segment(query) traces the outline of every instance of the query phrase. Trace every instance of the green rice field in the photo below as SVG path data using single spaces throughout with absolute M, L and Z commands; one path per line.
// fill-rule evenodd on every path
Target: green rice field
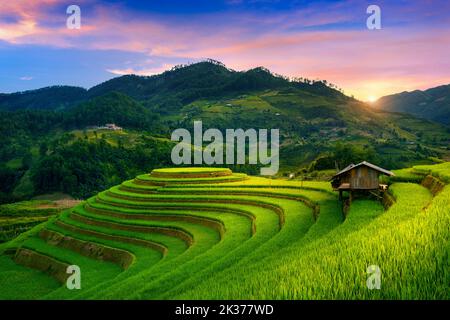
M 0 244 L 0 299 L 450 299 L 449 279 L 450 173 L 450 162 L 429 166 L 420 166 L 399 170 L 387 181 L 390 185 L 386 196 L 393 200 L 388 204 L 371 197 L 362 197 L 354 199 L 347 213 L 343 215 L 343 206 L 329 182 L 270 179 L 249 176 L 220 168 L 198 168 L 158 169 L 111 188 L 35 226 L 10 241 Z M 66 267 L 77 264 L 81 271 L 81 288 L 72 290 L 66 287 L 67 274 Z M 368 288 L 368 266 L 377 266 L 380 271 L 380 289 Z

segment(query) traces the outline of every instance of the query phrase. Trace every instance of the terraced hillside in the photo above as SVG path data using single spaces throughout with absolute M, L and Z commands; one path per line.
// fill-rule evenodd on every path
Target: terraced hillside
M 390 187 L 390 206 L 386 210 L 379 201 L 365 199 L 355 200 L 345 220 L 341 205 L 327 182 L 276 180 L 248 176 L 220 168 L 159 169 L 109 189 L 1 246 L 0 267 L 1 299 L 181 299 L 238 299 L 377 298 L 449 298 L 448 278 L 448 228 L 450 220 L 450 187 L 431 175 L 435 167 L 413 169 L 415 175 L 421 176 L 424 184 L 395 182 Z M 368 265 L 379 265 L 383 275 L 382 290 L 369 290 L 366 286 Z M 81 270 L 81 290 L 68 290 L 65 285 L 68 265 L 78 265 Z M 438 170 L 440 179 L 447 171 Z

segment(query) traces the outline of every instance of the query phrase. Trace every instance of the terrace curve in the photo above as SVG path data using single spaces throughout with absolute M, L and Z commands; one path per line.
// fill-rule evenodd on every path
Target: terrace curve
M 211 276 L 216 270 L 229 268 L 249 254 L 272 244 L 281 243 L 291 236 L 303 238 L 319 216 L 321 201 L 331 201 L 335 195 L 324 190 L 293 187 L 288 184 L 282 184 L 273 189 L 249 184 L 250 177 L 244 174 L 237 174 L 226 168 L 183 168 L 179 169 L 157 169 L 102 192 L 74 208 L 63 213 L 54 221 L 50 221 L 35 238 L 25 242 L 23 248 L 18 248 L 18 257 L 27 254 L 43 255 L 57 262 L 75 264 L 82 254 L 89 259 L 99 260 L 85 263 L 93 268 L 101 268 L 103 262 L 111 262 L 121 267 L 122 271 L 111 268 L 112 279 L 102 281 L 79 294 L 78 298 L 118 298 L 124 291 L 132 293 L 129 297 L 148 298 L 168 297 L 165 288 L 168 282 L 174 284 L 171 293 L 188 287 L 194 279 Z M 97 255 L 82 248 L 95 248 L 94 252 L 108 252 Z M 65 297 L 59 291 L 49 297 Z M 52 249 L 55 245 L 60 248 L 53 256 Z M 29 263 L 32 268 L 41 269 Z

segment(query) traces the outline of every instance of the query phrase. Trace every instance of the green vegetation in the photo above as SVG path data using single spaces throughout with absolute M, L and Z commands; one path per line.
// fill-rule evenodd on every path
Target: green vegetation
M 450 183 L 450 162 L 440 164 L 436 165 L 428 166 L 424 165 L 418 166 L 414 166 L 413 170 L 419 173 L 424 174 L 430 174 L 448 183 Z
M 125 76 L 113 79 L 88 90 L 70 87 L 57 87 L 0 96 L 0 203 L 11 203 L 0 206 L 0 299 L 331 299 L 449 299 L 449 275 L 450 175 L 449 150 L 450 132 L 446 126 L 404 114 L 378 111 L 347 96 L 326 81 L 290 80 L 262 68 L 237 73 L 214 60 L 173 69 L 152 77 Z M 202 120 L 204 128 L 279 128 L 281 134 L 280 173 L 271 179 L 253 176 L 260 171 L 256 165 L 232 165 L 222 168 L 169 168 L 171 149 L 170 133 L 177 128 L 191 128 L 194 120 Z M 395 176 L 382 180 L 390 185 L 384 206 L 374 198 L 355 198 L 344 218 L 342 204 L 328 181 L 337 169 L 363 160 L 394 170 Z M 70 291 L 65 286 L 65 266 L 77 264 L 82 268 L 82 289 Z M 378 265 L 382 273 L 382 290 L 368 290 L 366 268 L 371 265 Z M 114 131 L 102 128 L 107 123 L 115 123 L 125 130 Z M 84 201 L 59 202 L 62 193 Z
M 0 205 L 0 243 L 8 241 L 15 238 L 20 234 L 47 220 L 51 217 L 56 215 L 65 209 L 74 205 L 77 201 L 65 200 L 52 201 L 48 200 L 32 200 L 30 201 L 25 201 L 9 204 Z
M 420 183 L 424 178 L 424 174 L 422 174 L 418 172 L 412 168 L 404 168 L 406 169 L 393 170 L 394 175 L 396 176 L 390 177 L 383 176 L 383 181 L 387 183 L 392 182 L 405 182 Z
M 198 173 L 205 174 L 218 174 L 222 173 L 224 175 L 229 175 L 232 173 L 230 169 L 226 168 L 208 168 L 208 169 L 197 167 L 190 167 L 188 168 L 172 168 L 156 169 L 152 171 L 152 175 L 165 174 L 171 175 L 178 174 L 200 174 Z
M 409 219 L 421 214 L 421 210 L 431 199 L 430 193 L 424 188 L 418 186 L 398 184 L 393 187 L 398 202 L 384 214 L 382 205 L 369 201 L 360 200 L 353 203 L 348 220 L 323 237 L 311 243 L 296 243 L 266 258 L 264 264 L 238 265 L 233 269 L 214 277 L 214 281 L 208 281 L 194 290 L 188 292 L 180 298 L 192 295 L 196 298 L 212 298 L 239 299 L 244 298 L 284 299 L 336 298 L 340 299 L 407 298 L 438 298 L 447 290 L 445 279 L 448 272 L 445 268 L 445 253 L 440 245 L 435 245 L 427 235 L 415 238 L 422 231 L 418 226 L 410 227 Z M 372 264 L 378 264 L 384 272 L 386 284 L 383 290 L 377 291 L 367 290 L 365 269 Z M 239 283 L 235 281 L 224 290 L 219 289 L 236 274 L 245 283 L 248 291 L 244 293 Z M 411 243 L 404 240 L 404 236 L 422 246 L 418 248 L 419 252 L 411 252 L 407 249 Z M 427 252 L 429 259 L 419 260 L 420 252 Z M 414 201 L 407 197 L 412 191 L 416 194 Z M 411 268 L 411 259 L 420 264 Z M 437 227 L 439 219 L 433 220 L 433 228 Z M 446 237 L 442 227 L 439 236 Z M 434 261 L 433 254 L 443 260 Z M 417 286 L 411 291 L 410 285 Z M 248 292 L 258 292 L 249 296 Z M 434 281 L 437 274 L 440 280 Z M 425 292 L 419 293 L 419 287 Z M 416 272 L 420 270 L 420 277 Z
M 149 77 L 128 76 L 118 77 L 87 90 L 61 86 L 20 93 L 0 95 L 0 188 L 0 204 L 28 199 L 40 194 L 57 191 L 67 193 L 76 198 L 87 198 L 122 181 L 131 179 L 140 173 L 171 165 L 170 152 L 173 145 L 169 139 L 172 131 L 177 128 L 192 128 L 193 120 L 202 120 L 204 127 L 224 130 L 228 128 L 279 128 L 281 134 L 280 175 L 295 174 L 309 179 L 328 178 L 324 170 L 334 170 L 351 162 L 366 160 L 391 169 L 430 164 L 449 157 L 450 131 L 445 126 L 406 114 L 380 112 L 363 103 L 346 96 L 326 81 L 313 81 L 306 79 L 289 80 L 261 67 L 244 72 L 236 72 L 215 61 L 204 62 L 175 68 L 162 74 Z M 227 166 L 233 171 L 253 175 L 259 174 L 259 167 L 252 165 Z M 94 129 L 112 122 L 126 129 L 122 131 Z
M 0 246 L 0 279 L 5 289 L 0 294 L 1 299 L 23 298 L 31 299 L 295 299 L 449 299 L 448 226 L 450 222 L 450 189 L 448 185 L 439 192 L 431 192 L 424 186 L 433 185 L 406 182 L 430 173 L 445 178 L 450 171 L 448 163 L 399 170 L 388 191 L 395 202 L 386 210 L 379 201 L 366 199 L 354 199 L 345 220 L 336 194 L 327 182 L 273 179 L 246 176 L 244 180 L 222 179 L 235 176 L 228 168 L 196 168 L 160 169 L 128 181 L 107 190 L 20 235 L 15 239 Z M 82 289 L 71 291 L 48 274 L 33 269 L 29 262 L 18 255 L 24 248 L 29 252 L 62 264 L 78 264 L 82 270 Z M 381 290 L 369 290 L 366 285 L 367 277 L 366 268 L 371 265 L 379 266 L 382 273 Z M 31 203 L 15 204 L 16 211 Z M 46 206 L 49 202 L 33 202 L 34 207 L 38 204 Z M 64 282 L 64 273 L 56 278 Z

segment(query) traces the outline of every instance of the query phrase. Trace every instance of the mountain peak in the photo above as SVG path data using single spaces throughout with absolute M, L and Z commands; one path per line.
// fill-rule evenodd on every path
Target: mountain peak
M 387 111 L 409 113 L 419 117 L 445 124 L 450 124 L 450 85 L 443 85 L 432 88 L 422 91 L 421 90 L 407 91 L 382 97 L 374 105 L 376 108 Z
M 61 109 L 65 109 L 70 106 L 83 100 L 88 90 L 80 87 L 58 85 L 56 86 L 51 86 L 38 89 L 8 94 L 0 94 L 0 109 L 8 110 L 27 109 L 49 109 L 54 110 Z
M 285 77 L 273 73 L 268 69 L 261 66 L 245 71 L 236 71 L 225 66 L 222 62 L 211 59 L 207 59 L 196 63 L 176 66 L 160 74 L 151 76 L 125 75 L 108 80 L 87 90 L 81 88 L 67 87 L 53 87 L 25 92 L 18 100 L 16 94 L 0 96 L 0 108 L 11 110 L 30 108 L 39 109 L 64 109 L 75 106 L 81 102 L 115 91 L 125 94 L 138 101 L 145 102 L 147 106 L 167 104 L 178 105 L 188 104 L 198 99 L 217 98 L 233 95 L 245 94 L 258 91 L 288 89 L 295 88 L 318 95 L 340 98 L 343 94 L 330 87 L 325 83 L 292 81 Z M 50 101 L 54 96 L 59 97 L 56 102 Z

